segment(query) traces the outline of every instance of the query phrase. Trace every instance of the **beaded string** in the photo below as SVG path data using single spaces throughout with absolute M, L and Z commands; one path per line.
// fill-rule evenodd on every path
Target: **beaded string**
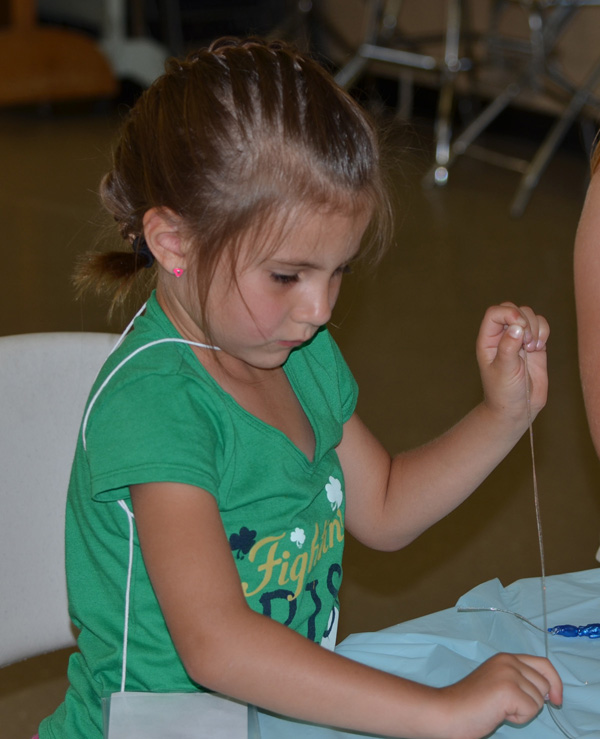
M 527 352 L 525 347 L 524 352 L 525 380 L 526 401 L 532 468 L 533 489 L 535 510 L 541 570 L 542 607 L 543 611 L 544 641 L 545 657 L 548 658 L 549 654 L 547 610 L 546 582 L 545 556 L 538 487 L 537 480 L 533 433 L 533 422 L 531 408 L 530 391 Z
M 538 626 L 520 614 L 509 610 L 492 607 L 458 607 L 459 612 L 489 611 L 510 614 L 544 633 L 544 656 L 549 659 L 549 649 L 548 636 L 549 632 L 566 636 L 589 636 L 594 639 L 595 634 L 593 630 L 589 634 L 585 631 L 599 625 L 595 624 L 585 627 L 556 626 L 552 630 L 548 629 L 547 609 L 545 556 L 536 468 L 533 435 L 533 421 L 531 407 L 527 351 L 524 347 L 525 385 L 527 415 L 531 456 L 534 500 L 539 549 L 541 569 L 541 588 L 543 619 L 543 629 Z M 560 723 L 550 703 L 546 702 L 549 714 L 552 719 L 561 732 L 569 739 L 577 739 Z M 573 628 L 579 633 L 566 633 Z
M 537 478 L 533 434 L 533 422 L 531 409 L 529 375 L 528 368 L 528 352 L 524 346 L 525 387 L 531 457 L 534 500 L 539 549 L 541 570 L 542 607 L 543 613 L 544 647 L 545 657 L 549 659 L 548 625 L 545 555 Z M 562 725 L 556 716 L 550 703 L 546 702 L 549 715 L 560 730 L 568 739 L 576 739 Z

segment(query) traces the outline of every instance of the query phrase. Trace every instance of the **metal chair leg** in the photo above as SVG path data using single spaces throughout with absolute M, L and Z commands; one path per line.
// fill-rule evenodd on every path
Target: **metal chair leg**
M 443 72 L 434 132 L 435 146 L 435 167 L 434 180 L 436 184 L 443 185 L 448 181 L 448 166 L 450 155 L 450 145 L 452 134 L 452 117 L 454 108 L 455 88 L 456 75 L 461 71 L 460 46 L 463 10 L 463 3 L 459 0 L 449 0 L 448 4 Z
M 435 143 L 435 181 L 439 184 L 444 184 L 448 177 L 447 165 L 450 157 L 450 145 L 452 134 L 452 119 L 455 95 L 455 83 L 457 74 L 472 67 L 471 59 L 462 59 L 460 53 L 464 11 L 467 0 L 447 0 L 447 12 L 444 42 L 444 56 L 442 60 L 428 54 L 414 52 L 392 47 L 384 43 L 389 40 L 383 28 L 386 10 L 389 4 L 382 0 L 371 0 L 370 8 L 364 40 L 356 53 L 338 72 L 335 77 L 338 84 L 347 88 L 364 72 L 370 61 L 378 61 L 415 69 L 441 72 L 441 82 L 434 133 Z M 400 2 L 393 3 L 395 13 L 400 8 Z
M 581 112 L 592 92 L 600 80 L 600 62 L 598 62 L 574 96 L 565 110 L 554 125 L 531 161 L 521 180 L 510 210 L 512 216 L 518 217 L 522 215 L 534 189 L 538 183 L 540 178 L 569 129 Z

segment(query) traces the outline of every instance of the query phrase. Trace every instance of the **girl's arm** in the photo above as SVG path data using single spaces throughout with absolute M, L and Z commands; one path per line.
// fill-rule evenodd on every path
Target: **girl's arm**
M 346 524 L 349 531 L 369 547 L 393 551 L 405 546 L 467 498 L 512 448 L 528 427 L 524 354 L 527 350 L 532 418 L 544 406 L 547 397 L 546 343 L 549 332 L 547 321 L 527 308 L 519 308 L 509 303 L 489 308 L 482 323 L 477 342 L 477 356 L 484 388 L 484 400 L 446 434 L 419 449 L 400 454 L 392 459 L 355 414 L 346 424 L 338 452 L 344 473 L 346 489 Z
M 175 646 L 191 678 L 205 687 L 284 714 L 316 722 L 392 736 L 437 739 L 476 739 L 488 734 L 505 719 L 523 724 L 537 714 L 548 692 L 555 703 L 561 702 L 561 682 L 549 663 L 540 658 L 514 655 L 497 655 L 465 679 L 448 688 L 434 689 L 384 673 L 344 658 L 321 647 L 267 617 L 253 612 L 246 604 L 235 564 L 214 498 L 203 490 L 182 484 L 154 483 L 132 486 L 131 495 L 144 560 Z
M 600 362 L 600 172 L 598 169 L 591 180 L 575 239 L 574 268 L 580 370 L 584 398 L 591 435 L 596 451 L 600 456 L 600 378 L 599 374 Z

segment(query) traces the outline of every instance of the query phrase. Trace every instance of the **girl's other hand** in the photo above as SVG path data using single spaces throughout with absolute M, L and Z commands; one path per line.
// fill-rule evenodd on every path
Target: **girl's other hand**
M 527 410 L 525 353 L 527 353 L 527 365 L 532 419 L 546 403 L 548 384 L 546 354 L 546 345 L 549 334 L 549 325 L 545 318 L 534 313 L 531 308 L 507 302 L 488 309 L 482 322 L 477 341 L 477 355 L 484 391 L 484 403 L 492 412 L 514 422 L 522 423 L 527 421 Z
M 478 739 L 487 735 L 505 721 L 520 725 L 532 720 L 542 709 L 546 700 L 557 706 L 562 704 L 563 691 L 560 677 L 549 661 L 544 658 L 521 654 L 510 654 L 502 653 L 494 656 L 458 683 L 441 689 L 442 701 L 448 702 L 443 713 L 447 732 L 444 736 L 466 739 Z

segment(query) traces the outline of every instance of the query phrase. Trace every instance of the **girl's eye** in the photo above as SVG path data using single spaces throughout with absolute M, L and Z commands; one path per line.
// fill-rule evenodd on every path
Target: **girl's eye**
M 291 284 L 297 282 L 299 278 L 298 274 L 289 274 L 271 273 L 271 279 L 276 282 L 284 285 Z
M 336 271 L 337 274 L 342 275 L 348 274 L 352 273 L 352 268 L 351 264 L 347 264 L 338 268 Z

